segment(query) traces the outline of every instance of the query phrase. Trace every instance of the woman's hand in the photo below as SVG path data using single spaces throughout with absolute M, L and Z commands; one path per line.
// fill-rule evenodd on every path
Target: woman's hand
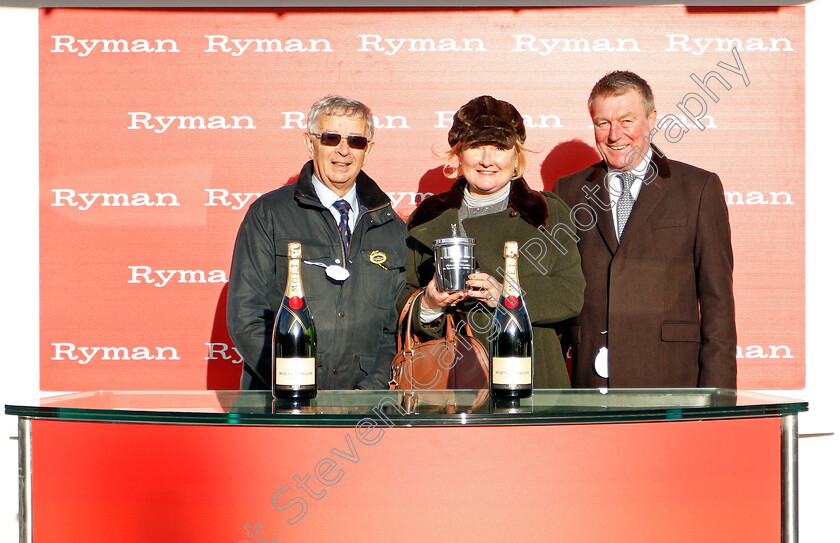
M 424 294 L 421 300 L 421 306 L 428 309 L 440 309 L 466 299 L 467 295 L 467 291 L 440 292 L 437 288 L 434 276 L 427 286 Z
M 467 285 L 471 288 L 467 292 L 470 297 L 477 299 L 485 303 L 489 306 L 495 308 L 500 300 L 502 291 L 502 287 L 497 280 L 487 273 L 475 273 L 468 276 Z

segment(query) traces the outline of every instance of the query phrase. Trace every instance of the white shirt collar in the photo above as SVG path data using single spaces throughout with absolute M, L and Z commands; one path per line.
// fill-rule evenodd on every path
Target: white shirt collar
M 649 163 L 652 157 L 652 148 L 649 146 L 646 154 L 640 162 L 631 172 L 638 178 L 644 179 L 646 173 L 648 168 Z M 608 174 L 617 174 L 621 171 L 613 169 L 608 166 Z
M 631 184 L 631 193 L 634 200 L 637 199 L 642 185 L 641 181 L 645 178 L 650 160 L 652 156 L 652 148 L 649 147 L 646 155 L 640 162 L 631 172 L 635 175 L 635 179 Z M 620 183 L 618 176 L 622 170 L 613 169 L 608 166 L 607 172 L 609 186 L 608 186 L 611 199 L 614 205 L 621 193 Z
M 342 197 L 340 197 L 322 182 L 321 182 L 314 173 L 312 176 L 313 186 L 318 198 L 327 209 L 335 209 L 331 206 L 339 199 L 343 199 L 349 203 L 351 207 L 351 213 L 358 213 L 359 207 L 357 195 L 356 184 L 354 183 L 349 192 Z
M 608 167 L 608 190 L 610 198 L 611 210 L 613 221 L 613 225 L 618 237 L 617 224 L 617 203 L 621 193 L 621 184 L 618 175 L 622 172 Z M 635 174 L 635 178 L 631 184 L 630 190 L 633 200 L 637 200 L 643 184 L 642 182 L 645 178 L 650 160 L 652 156 L 652 148 L 649 147 L 648 152 L 640 163 L 631 172 Z

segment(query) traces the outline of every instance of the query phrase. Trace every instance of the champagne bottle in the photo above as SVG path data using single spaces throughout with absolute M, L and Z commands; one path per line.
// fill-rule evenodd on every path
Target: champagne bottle
M 490 392 L 493 397 L 520 398 L 531 396 L 533 388 L 533 331 L 531 323 L 519 285 L 517 260 L 518 256 L 518 243 L 509 240 L 504 246 L 505 274 L 501 298 L 497 304 L 493 319 L 490 341 Z
M 291 241 L 288 245 L 288 275 L 283 300 L 275 318 L 272 342 L 272 393 L 275 398 L 295 400 L 314 398 L 317 393 L 317 372 L 315 360 L 316 346 L 316 336 L 314 322 L 306 302 L 301 277 L 301 243 Z

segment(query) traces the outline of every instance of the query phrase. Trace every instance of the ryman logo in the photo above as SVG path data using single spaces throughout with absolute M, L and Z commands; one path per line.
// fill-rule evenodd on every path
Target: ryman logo
M 792 359 L 794 357 L 789 346 L 785 345 L 774 346 L 774 345 L 765 346 L 759 345 L 750 345 L 744 346 L 738 345 L 736 348 L 736 358 L 741 359 Z
M 766 52 L 795 51 L 789 39 L 785 38 L 721 38 L 693 38 L 684 34 L 666 34 L 668 45 L 666 52 L 690 52 L 694 55 L 701 55 L 708 51 L 715 52 L 721 52 L 730 51 L 734 48 L 739 50 L 755 52 Z
M 71 35 L 53 35 L 54 46 L 50 53 L 74 53 L 81 57 L 88 57 L 92 52 L 101 53 L 180 53 L 175 39 L 134 39 L 130 41 L 126 39 L 77 39 Z
M 215 115 L 207 117 L 198 115 L 187 116 L 183 115 L 154 115 L 148 112 L 128 112 L 130 120 L 127 130 L 151 130 L 156 134 L 161 134 L 172 128 L 180 130 L 225 130 L 256 129 L 253 118 L 249 116 L 233 116 L 229 118 L 225 116 Z
M 235 364 L 241 364 L 244 360 L 240 352 L 237 348 L 226 343 L 204 343 L 208 348 L 208 354 L 205 359 L 208 360 L 228 360 Z
M 581 52 L 585 53 L 592 52 L 641 52 L 637 40 L 630 38 L 599 38 L 591 40 L 584 38 L 542 38 L 529 34 L 513 34 L 515 46 L 511 51 L 516 52 L 536 53 L 541 56 L 546 56 L 555 52 L 571 52 L 576 53 Z
M 134 347 L 118 346 L 78 346 L 73 343 L 65 342 L 51 343 L 55 351 L 50 360 L 61 361 L 74 361 L 81 365 L 85 365 L 92 361 L 137 360 L 180 360 L 176 348 L 171 346 L 155 347 L 138 346 Z
M 165 287 L 171 283 L 186 284 L 226 283 L 228 280 L 225 270 L 212 270 L 208 271 L 200 270 L 170 270 L 154 269 L 149 266 L 128 266 L 130 273 L 130 278 L 127 282 L 130 284 L 151 284 L 158 288 Z
M 317 39 L 305 39 L 293 38 L 284 40 L 276 38 L 230 38 L 225 35 L 205 35 L 207 43 L 204 53 L 228 53 L 234 57 L 242 56 L 245 52 L 266 53 L 281 53 L 285 52 L 305 53 L 334 52 L 329 40 L 321 38 Z
M 73 207 L 80 211 L 86 211 L 95 206 L 100 207 L 165 207 L 169 206 L 176 207 L 180 206 L 177 196 L 172 193 L 156 193 L 152 194 L 140 192 L 131 194 L 123 193 L 102 193 L 98 192 L 88 193 L 84 192 L 78 193 L 73 189 L 66 188 L 51 189 L 55 197 L 51 207 Z
M 765 193 L 758 191 L 753 191 L 746 193 L 735 191 L 725 191 L 724 193 L 727 205 L 748 205 L 753 206 L 757 205 L 761 206 L 774 205 L 795 205 L 789 192 L 782 191 Z
M 385 129 L 409 129 L 410 127 L 406 117 L 401 115 L 397 115 L 380 117 L 373 115 L 373 120 L 374 128 L 378 130 Z M 281 114 L 283 118 L 283 122 L 280 129 L 294 129 L 307 130 L 307 113 L 300 111 L 283 111 Z
M 384 38 L 378 34 L 360 34 L 361 43 L 358 52 L 375 52 L 382 53 L 386 56 L 392 56 L 400 52 L 417 52 L 421 53 L 436 52 L 478 52 L 487 51 L 483 41 L 477 38 L 443 38 L 439 39 L 427 38 Z

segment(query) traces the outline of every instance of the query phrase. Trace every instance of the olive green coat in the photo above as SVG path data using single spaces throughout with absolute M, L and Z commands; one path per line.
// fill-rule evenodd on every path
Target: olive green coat
M 578 315 L 583 305 L 584 282 L 576 240 L 576 230 L 571 220 L 569 207 L 554 194 L 531 190 L 522 179 L 512 180 L 508 207 L 506 211 L 463 220 L 463 224 L 468 236 L 477 240 L 474 253 L 478 270 L 493 275 L 501 284 L 504 270 L 503 246 L 506 241 L 518 241 L 520 252 L 518 264 L 519 280 L 534 330 L 535 388 L 569 388 L 570 382 L 557 329 L 561 321 Z M 426 287 L 434 275 L 434 239 L 451 237 L 451 225 L 457 223 L 463 196 L 464 179 L 458 179 L 449 191 L 428 198 L 422 202 L 408 220 L 408 236 L 407 286 L 400 300 L 400 308 L 415 289 Z M 487 334 L 494 309 L 478 301 L 469 299 L 459 304 L 466 315 L 472 310 L 473 334 L 488 348 Z M 422 336 L 440 337 L 441 319 L 429 325 L 420 325 L 417 310 L 412 320 L 413 329 Z

